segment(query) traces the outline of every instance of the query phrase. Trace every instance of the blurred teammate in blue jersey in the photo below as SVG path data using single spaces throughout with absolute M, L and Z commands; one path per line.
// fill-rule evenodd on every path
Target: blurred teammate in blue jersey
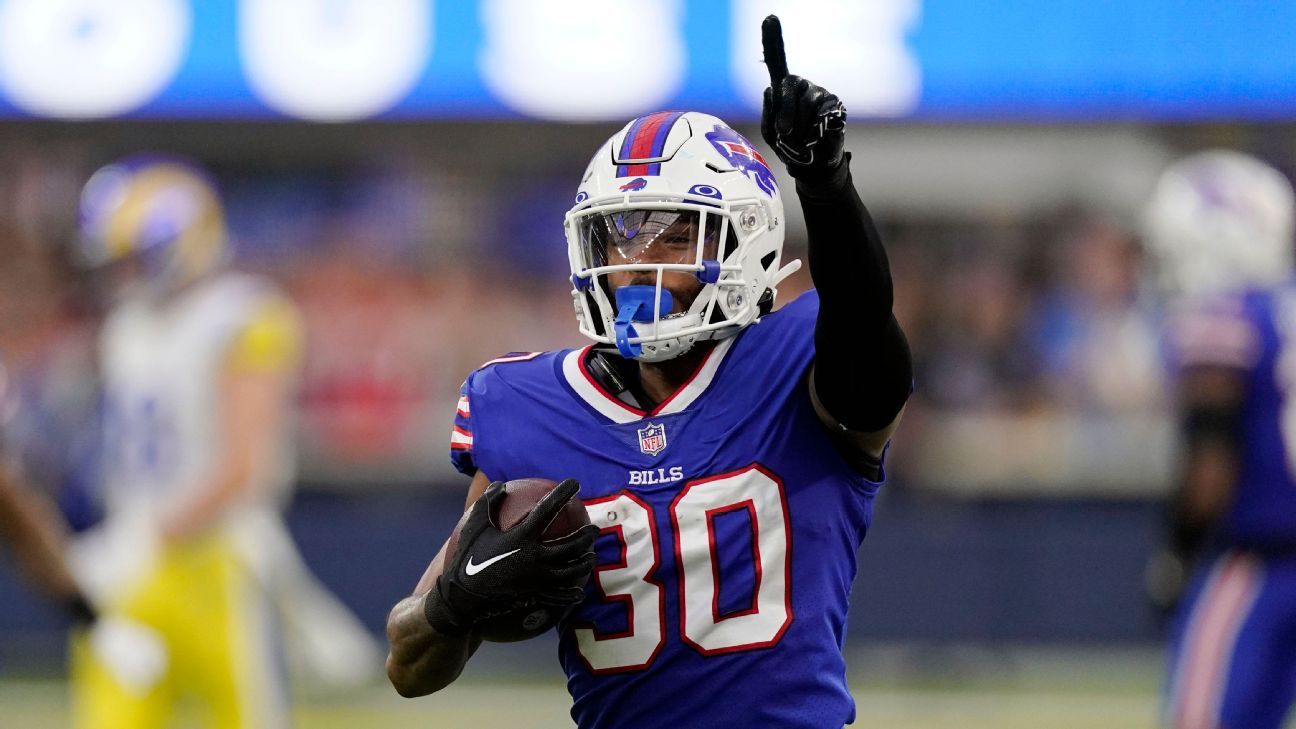
M 761 154 L 743 136 L 713 116 L 695 112 L 659 112 L 635 119 L 597 150 L 580 182 L 566 221 L 573 301 L 580 331 L 594 343 L 584 349 L 506 355 L 471 373 L 463 387 L 451 439 L 452 461 L 472 480 L 461 540 L 455 554 L 438 554 L 414 592 L 389 615 L 389 677 L 403 696 L 430 694 L 453 681 L 481 642 L 477 621 L 524 604 L 562 613 L 560 655 L 573 699 L 572 715 L 579 727 L 839 727 L 855 718 L 842 651 L 855 560 L 883 475 L 883 457 L 912 387 L 909 349 L 892 313 L 892 285 L 886 253 L 852 182 L 844 141 L 845 109 L 833 94 L 788 72 L 778 18 L 769 17 L 762 29 L 771 85 L 765 96 L 761 133 L 794 179 L 808 228 L 810 271 L 817 289 L 774 311 L 777 284 L 801 264 L 783 262 L 784 194 Z M 501 531 L 490 521 L 502 481 L 526 477 L 576 479 L 592 525 L 562 540 L 539 543 L 530 528 Z M 577 490 L 568 481 L 531 512 L 539 525 Z
M 1292 279 L 1293 190 L 1282 174 L 1259 161 L 1234 152 L 1212 151 L 1186 158 L 1164 171 L 1147 210 L 1147 243 L 1173 296 L 1167 330 L 1168 351 L 1177 375 L 1175 383 L 1183 441 L 1179 486 L 1173 502 L 1170 544 L 1149 570 L 1155 597 L 1168 607 L 1186 584 L 1174 621 L 1170 670 L 1164 706 L 1164 725 L 1178 729 L 1280 729 L 1296 692 L 1296 388 L 1296 283 Z
M 73 579 L 64 558 L 68 528 L 51 499 L 26 484 L 19 462 L 6 435 L 8 422 L 18 406 L 17 399 L 11 391 L 4 366 L 0 362 L 0 537 L 25 577 L 47 597 L 65 606 L 75 619 L 85 622 L 93 621 L 93 611 Z

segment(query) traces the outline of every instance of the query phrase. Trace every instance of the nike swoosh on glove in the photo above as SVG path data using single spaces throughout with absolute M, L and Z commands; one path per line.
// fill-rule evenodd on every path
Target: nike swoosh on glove
M 456 553 L 449 556 L 442 574 L 424 599 L 425 616 L 436 630 L 445 635 L 462 635 L 470 632 L 475 624 L 527 604 L 540 604 L 558 607 L 572 606 L 584 600 L 584 586 L 592 573 L 595 562 L 592 546 L 599 529 L 589 524 L 560 539 L 543 541 L 542 534 L 558 512 L 580 490 L 576 479 L 566 479 L 540 500 L 523 520 L 507 530 L 498 529 L 494 515 L 499 513 L 498 504 L 505 496 L 504 483 L 493 482 L 474 504 L 461 529 Z

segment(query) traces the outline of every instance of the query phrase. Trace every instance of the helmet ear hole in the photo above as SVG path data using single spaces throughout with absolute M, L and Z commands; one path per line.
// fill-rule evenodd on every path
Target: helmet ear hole
M 761 267 L 768 272 L 776 257 L 776 252 L 772 251 L 761 259 Z

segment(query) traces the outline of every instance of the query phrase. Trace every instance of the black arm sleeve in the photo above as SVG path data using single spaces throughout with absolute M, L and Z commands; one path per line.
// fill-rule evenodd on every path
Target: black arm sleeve
M 821 178 L 796 182 L 808 232 L 810 273 L 820 298 L 815 337 L 814 389 L 822 406 L 840 423 L 850 430 L 865 432 L 879 431 L 893 421 L 912 391 L 912 363 L 907 341 L 892 312 L 893 290 L 888 260 L 877 229 L 851 181 L 848 152 L 836 170 Z
M 1189 450 L 1202 444 L 1225 446 L 1235 453 L 1240 450 L 1243 421 L 1241 401 L 1232 403 L 1195 404 L 1188 407 L 1181 417 L 1181 430 L 1184 441 Z M 1168 518 L 1169 546 L 1173 553 L 1182 560 L 1191 561 L 1209 540 L 1218 517 L 1192 513 L 1188 507 L 1186 497 L 1181 488 L 1170 500 Z

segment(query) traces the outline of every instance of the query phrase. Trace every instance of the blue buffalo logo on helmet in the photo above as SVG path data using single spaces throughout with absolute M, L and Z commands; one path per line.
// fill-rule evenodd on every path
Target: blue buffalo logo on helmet
M 720 154 L 732 165 L 754 181 L 760 190 L 772 197 L 777 189 L 777 184 L 774 175 L 763 158 L 741 134 L 729 127 L 717 124 L 713 131 L 707 132 L 705 136 Z
M 618 189 L 623 192 L 630 191 L 636 191 L 644 189 L 647 184 L 647 180 L 641 177 L 635 179 L 620 186 Z

